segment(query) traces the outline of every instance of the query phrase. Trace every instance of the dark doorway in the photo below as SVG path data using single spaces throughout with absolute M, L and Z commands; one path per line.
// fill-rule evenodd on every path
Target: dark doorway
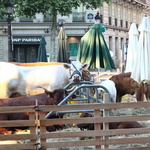
M 38 49 L 39 45 L 38 44 L 36 45 L 14 45 L 13 59 L 15 59 L 12 61 L 17 62 L 22 62 L 20 63 L 29 62 L 36 62 L 37 60 L 38 53 Z

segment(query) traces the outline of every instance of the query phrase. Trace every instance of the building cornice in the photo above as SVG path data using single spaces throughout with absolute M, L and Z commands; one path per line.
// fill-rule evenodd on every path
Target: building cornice
M 51 22 L 43 23 L 32 23 L 34 22 L 30 23 L 32 22 L 28 23 L 27 22 L 25 23 L 12 23 L 12 26 L 13 30 L 27 30 L 25 29 L 31 30 L 44 29 L 42 30 L 47 29 L 51 29 L 51 24 L 52 24 Z M 90 29 L 90 28 L 94 23 L 77 22 L 76 22 L 74 23 L 65 23 L 64 27 L 67 31 L 68 30 L 71 28 L 74 30 L 82 30 L 82 29 L 86 31 Z M 110 29 L 122 31 L 128 32 L 129 30 L 129 29 L 121 27 L 113 26 L 114 25 L 110 25 L 100 24 L 103 25 L 107 28 L 105 29 Z M 7 27 L 7 23 L 0 23 L 0 25 L 1 27 L 6 25 Z

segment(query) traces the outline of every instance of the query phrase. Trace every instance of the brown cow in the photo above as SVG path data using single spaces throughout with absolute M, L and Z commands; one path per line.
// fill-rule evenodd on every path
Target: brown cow
M 136 94 L 136 97 L 137 101 L 143 101 L 143 97 L 141 91 L 140 84 L 134 80 L 134 79 L 130 77 L 131 75 L 131 73 L 129 72 L 127 73 L 123 73 L 116 75 L 113 76 L 109 79 L 112 80 L 114 82 L 117 90 L 117 97 L 116 102 L 121 102 L 121 100 L 122 96 L 123 96 L 127 94 L 131 94 L 132 95 Z
M 144 100 L 144 94 L 147 101 L 150 100 L 150 80 L 143 80 L 140 84 L 140 88 L 138 92 L 139 95 L 142 95 L 142 100 Z
M 135 121 L 131 121 L 133 122 L 113 122 L 109 123 L 109 129 L 120 129 L 135 128 L 142 128 L 143 126 L 139 123 Z M 86 129 L 89 130 L 94 130 L 94 124 L 92 123 L 85 123 L 87 124 L 82 123 L 84 124 L 77 124 L 77 127 L 81 129 L 82 130 Z M 94 117 L 92 116 L 94 115 L 89 113 L 85 112 L 83 113 L 82 113 L 80 117 Z M 104 124 L 100 123 L 101 127 L 101 129 L 103 129 L 103 125 Z
M 35 100 L 38 100 L 38 105 L 56 105 L 60 103 L 64 98 L 66 95 L 67 97 L 67 90 L 61 89 L 57 89 L 53 91 L 50 91 L 52 92 L 46 90 L 45 93 L 43 93 L 31 96 L 26 96 L 14 98 L 2 99 L 0 101 L 0 107 L 11 106 L 28 106 L 35 105 Z M 29 119 L 29 115 L 26 113 L 6 113 L 4 114 L 0 114 L 0 120 L 27 120 Z M 4 128 L 0 128 L 0 133 L 3 134 L 10 134 L 14 133 L 19 129 L 23 130 L 29 128 L 27 127 L 9 127 L 11 128 L 7 127 L 6 128 L 2 127 Z M 62 126 L 56 125 L 49 127 L 48 125 L 47 129 L 48 131 L 52 131 L 57 129 Z M 60 116 L 50 116 L 50 118 L 55 118 L 62 117 L 62 115 L 58 115 Z

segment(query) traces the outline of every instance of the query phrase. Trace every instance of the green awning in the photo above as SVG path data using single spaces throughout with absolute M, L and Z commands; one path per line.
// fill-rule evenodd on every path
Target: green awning
M 103 35 L 101 31 L 100 26 L 99 24 L 94 24 L 89 30 L 81 39 L 81 40 L 77 56 L 77 60 L 78 60 L 82 63 L 88 63 L 89 65 L 89 69 L 93 69 L 98 68 L 96 69 L 104 68 L 109 70 L 114 69 L 116 69 L 115 65 L 113 61 L 106 43 Z

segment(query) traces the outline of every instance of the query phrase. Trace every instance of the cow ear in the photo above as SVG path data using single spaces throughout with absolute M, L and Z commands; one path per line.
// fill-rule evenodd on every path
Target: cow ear
M 87 70 L 89 66 L 89 64 L 85 63 L 83 65 L 82 63 L 82 68 L 83 70 Z
M 66 63 L 63 64 L 64 68 L 69 69 L 70 69 L 70 64 Z

